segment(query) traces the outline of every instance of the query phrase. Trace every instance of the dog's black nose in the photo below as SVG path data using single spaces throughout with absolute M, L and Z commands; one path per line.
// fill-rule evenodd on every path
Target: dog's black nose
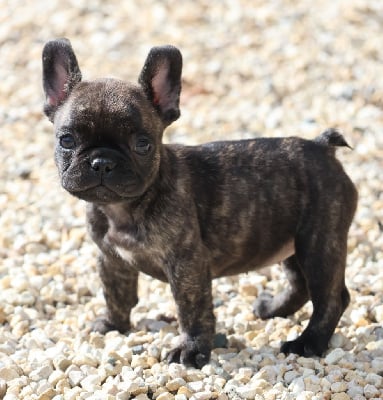
M 94 158 L 91 162 L 91 166 L 93 170 L 104 173 L 106 172 L 107 173 L 111 171 L 116 167 L 116 163 L 113 161 L 107 158 L 97 157 L 98 158 Z

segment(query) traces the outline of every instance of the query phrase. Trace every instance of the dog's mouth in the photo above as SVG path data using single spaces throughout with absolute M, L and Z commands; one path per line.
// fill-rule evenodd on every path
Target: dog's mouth
M 136 176 L 123 179 L 117 176 L 113 177 L 99 176 L 92 174 L 82 174 L 64 173 L 62 177 L 62 184 L 63 188 L 76 197 L 89 202 L 100 203 L 112 203 L 136 198 L 142 194 L 143 188 L 140 180 Z
M 141 195 L 142 193 L 137 189 L 137 185 L 132 184 L 124 186 L 123 190 L 118 190 L 118 188 L 113 188 L 109 187 L 103 183 L 90 187 L 73 189 L 75 188 L 67 189 L 71 194 L 83 200 L 90 202 L 104 204 L 112 203 L 127 200 L 131 200 L 135 199 Z

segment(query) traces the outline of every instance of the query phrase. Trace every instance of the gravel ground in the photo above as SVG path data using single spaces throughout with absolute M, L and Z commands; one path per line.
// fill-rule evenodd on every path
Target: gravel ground
M 26 399 L 118 399 L 198 400 L 209 399 L 316 399 L 383 399 L 383 196 L 382 183 L 383 153 L 383 5 L 381 0 L 271 0 L 209 1 L 205 0 L 159 1 L 12 0 L 1 0 L 0 7 L 0 155 L 3 162 L 0 174 L 0 397 L 7 400 Z M 167 43 L 177 45 L 184 54 L 184 78 L 182 100 L 182 118 L 167 130 L 166 140 L 193 143 L 216 139 L 293 135 L 311 138 L 328 126 L 338 126 L 355 150 L 341 149 L 337 153 L 360 191 L 359 208 L 350 232 L 347 280 L 352 299 L 323 358 L 304 358 L 279 354 L 280 342 L 295 337 L 305 326 L 311 311 L 310 303 L 290 318 L 261 321 L 253 317 L 251 306 L 258 293 L 265 289 L 276 293 L 285 283 L 280 266 L 270 267 L 263 275 L 255 273 L 217 280 L 214 284 L 217 331 L 227 333 L 228 347 L 213 350 L 211 363 L 201 370 L 187 369 L 177 364 L 168 365 L 159 361 L 177 337 L 175 310 L 168 286 L 146 277 L 140 280 L 140 301 L 133 313 L 134 331 L 126 336 L 112 332 L 104 336 L 89 332 L 90 322 L 106 309 L 95 265 L 96 248 L 87 237 L 84 226 L 84 203 L 71 198 L 59 186 L 53 159 L 52 125 L 42 116 L 41 49 L 48 39 L 62 36 L 70 37 L 86 78 L 110 75 L 136 80 L 150 46 Z

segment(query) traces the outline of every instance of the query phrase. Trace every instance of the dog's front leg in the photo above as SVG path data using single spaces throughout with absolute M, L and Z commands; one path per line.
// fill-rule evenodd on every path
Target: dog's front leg
M 114 256 L 101 253 L 98 265 L 99 271 L 103 286 L 103 290 L 107 308 L 107 314 L 103 317 L 97 318 L 93 324 L 92 329 L 103 334 L 111 330 L 117 330 L 123 333 L 130 329 L 130 316 L 131 310 L 137 303 L 138 299 L 137 294 L 138 272 L 121 261 L 121 260 Z
M 201 266 L 201 258 L 198 263 L 194 263 L 189 260 L 171 267 L 169 275 L 169 281 L 174 298 L 176 303 L 180 328 L 182 335 L 182 339 L 180 344 L 169 352 L 167 356 L 168 362 L 176 362 L 199 368 L 209 362 L 212 346 L 215 328 L 215 318 L 213 311 L 211 281 L 210 271 L 206 265 Z

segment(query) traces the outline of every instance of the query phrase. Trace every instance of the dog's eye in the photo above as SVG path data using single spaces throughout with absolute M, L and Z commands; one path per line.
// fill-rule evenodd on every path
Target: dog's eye
M 135 150 L 135 152 L 141 155 L 145 155 L 148 154 L 152 147 L 152 146 L 148 139 L 146 138 L 138 138 L 136 142 L 134 150 Z
M 66 149 L 72 149 L 74 148 L 76 144 L 73 135 L 69 134 L 67 134 L 59 138 L 60 146 Z

